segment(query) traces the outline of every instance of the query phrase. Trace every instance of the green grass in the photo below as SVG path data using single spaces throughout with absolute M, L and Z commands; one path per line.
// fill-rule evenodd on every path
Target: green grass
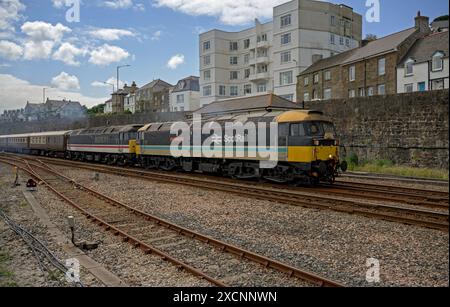
M 18 286 L 16 282 L 12 280 L 14 277 L 14 273 L 11 272 L 7 270 L 4 266 L 5 262 L 9 261 L 11 258 L 8 253 L 1 251 L 0 252 L 0 287 L 16 287 Z
M 391 161 L 387 160 L 365 161 L 358 163 L 354 157 L 348 160 L 349 166 L 348 170 L 350 171 L 365 172 L 377 174 L 382 174 L 393 175 L 403 177 L 408 177 L 425 178 L 434 179 L 449 180 L 448 170 L 444 169 L 416 168 L 412 167 L 400 166 L 396 165 Z

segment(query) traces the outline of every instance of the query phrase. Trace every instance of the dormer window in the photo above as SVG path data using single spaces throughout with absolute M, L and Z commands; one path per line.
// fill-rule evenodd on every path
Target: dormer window
M 405 68 L 404 66 L 405 72 L 405 76 L 409 76 L 414 74 L 413 73 L 414 60 L 412 58 L 408 59 L 405 63 Z
M 432 70 L 435 71 L 439 71 L 443 70 L 443 58 L 444 54 L 441 52 L 437 52 L 433 55 L 432 60 Z

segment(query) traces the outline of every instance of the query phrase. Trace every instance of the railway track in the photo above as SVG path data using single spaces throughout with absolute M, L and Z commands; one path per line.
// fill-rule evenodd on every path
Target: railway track
M 136 209 L 82 185 L 63 175 L 44 162 L 20 158 L 0 157 L 0 162 L 16 166 L 28 173 L 46 186 L 63 200 L 81 212 L 90 220 L 99 226 L 117 236 L 148 254 L 154 254 L 184 270 L 204 279 L 217 286 L 274 286 L 319 286 L 342 287 L 342 284 L 266 257 L 192 231 Z
M 257 185 L 244 182 L 238 182 L 210 176 L 206 177 L 142 170 L 101 165 L 54 159 L 38 159 L 34 157 L 32 159 L 43 161 L 56 165 L 81 168 L 93 171 L 168 183 L 179 184 L 235 194 L 262 200 L 267 200 L 290 205 L 324 210 L 330 210 L 369 217 L 383 220 L 445 231 L 449 231 L 448 204 L 435 202 L 438 198 L 431 199 L 432 195 L 426 197 L 431 205 L 447 210 L 445 211 L 437 211 L 424 208 L 416 208 L 417 204 L 411 207 L 391 204 L 387 205 L 377 202 L 381 199 L 389 199 L 390 195 L 382 189 L 378 191 L 365 191 L 362 185 L 354 188 L 359 196 L 365 198 L 360 200 L 348 199 L 348 195 L 355 192 L 347 191 L 345 187 L 339 187 L 342 197 L 331 195 L 329 190 L 325 196 L 322 188 L 317 189 L 323 193 L 318 196 L 316 188 L 295 189 L 275 187 L 271 185 Z M 406 203 L 411 202 L 411 197 L 418 196 L 415 194 L 408 194 L 404 191 L 405 195 L 399 195 L 397 190 L 395 195 L 400 198 Z M 374 193 L 381 193 L 380 197 L 372 195 Z M 372 197 L 376 201 L 370 201 L 370 192 Z M 428 204 L 424 202 L 420 204 L 425 206 Z

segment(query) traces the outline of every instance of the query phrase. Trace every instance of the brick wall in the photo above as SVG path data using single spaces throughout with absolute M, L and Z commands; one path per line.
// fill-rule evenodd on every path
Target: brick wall
M 360 159 L 374 160 L 379 159 L 388 159 L 398 164 L 418 167 L 449 168 L 449 92 L 445 90 L 430 92 L 381 96 L 362 98 L 335 100 L 305 103 L 307 108 L 324 111 L 336 124 L 342 143 L 346 148 L 347 154 L 356 153 Z

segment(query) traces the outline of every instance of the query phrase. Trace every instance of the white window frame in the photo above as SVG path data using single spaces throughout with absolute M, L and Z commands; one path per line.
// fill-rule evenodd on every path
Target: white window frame
M 303 96 L 303 101 L 307 102 L 310 101 L 310 96 L 309 92 L 305 92 Z
M 432 70 L 433 72 L 438 71 L 442 71 L 444 67 L 442 66 L 444 66 L 443 61 L 443 56 L 445 55 L 441 52 L 437 52 L 433 55 L 432 60 Z M 437 63 L 439 63 L 439 67 L 436 66 Z
M 356 67 L 357 66 L 353 65 L 349 67 L 349 80 L 350 82 L 354 82 L 356 79 Z
M 284 51 L 286 52 L 281 52 L 281 62 L 282 64 L 291 62 L 291 51 Z
M 367 96 L 369 97 L 374 96 L 374 88 L 372 87 L 368 87 L 367 90 Z
M 234 97 L 239 95 L 239 87 L 237 86 L 230 86 L 230 96 Z
M 233 42 L 235 41 L 231 42 L 230 43 L 230 51 L 238 51 L 239 47 L 238 46 L 238 42 Z
M 386 58 L 382 58 L 378 59 L 378 76 L 382 76 L 386 74 Z
M 203 51 L 207 51 L 211 49 L 211 41 L 207 41 L 203 42 Z
M 230 80 L 238 80 L 239 78 L 239 71 L 230 71 Z
M 291 14 L 286 14 L 288 15 L 281 16 L 280 19 L 280 28 L 284 28 L 290 26 L 292 23 L 292 18 Z
M 323 99 L 326 100 L 330 100 L 332 97 L 332 89 L 330 88 L 325 88 L 323 92 Z
M 355 89 L 350 89 L 348 93 L 349 98 L 354 98 L 356 97 L 356 93 Z
M 204 60 L 203 62 L 205 66 L 207 66 L 211 65 L 211 56 L 209 55 L 205 56 L 204 55 Z
M 224 85 L 219 85 L 219 96 L 226 96 L 226 86 Z
M 308 86 L 309 84 L 309 77 L 304 77 L 304 86 Z
M 331 72 L 332 71 L 328 70 L 326 72 L 325 70 L 325 75 L 324 77 L 325 81 L 330 81 L 331 79 Z
M 379 84 L 377 88 L 377 91 L 378 95 L 386 95 L 386 85 L 384 84 Z M 380 90 L 383 89 L 383 91 Z
M 407 93 L 412 93 L 414 90 L 414 84 L 412 83 L 407 83 L 409 84 L 405 84 L 404 87 L 404 92 Z M 410 88 L 412 90 L 407 90 Z
M 313 77 L 313 84 L 315 84 L 319 83 L 319 74 L 317 73 L 318 74 L 314 74 Z
M 289 85 L 293 84 L 293 71 L 286 71 L 284 72 L 280 72 L 280 86 Z
M 414 60 L 410 58 L 410 59 L 407 60 L 404 65 L 404 70 L 405 76 L 413 76 L 414 74 Z M 408 67 L 411 67 L 411 72 L 408 72 Z
M 262 93 L 267 92 L 267 83 L 258 83 L 257 86 L 257 91 L 258 93 Z
M 211 85 L 206 85 L 208 86 L 204 86 L 203 89 L 203 96 L 208 97 L 206 96 L 211 96 L 212 94 L 212 89 Z
M 286 33 L 281 35 L 281 44 L 282 46 L 290 44 L 292 41 L 292 37 L 291 33 Z M 284 38 L 288 38 L 289 39 L 285 42 Z
M 230 59 L 230 65 L 238 65 L 238 56 L 231 56 Z
M 335 45 L 335 34 L 331 33 L 330 36 L 330 43 L 334 45 Z
M 250 84 L 245 84 L 244 87 L 244 95 L 251 95 L 252 93 L 252 85 Z
M 205 70 L 203 73 L 203 77 L 205 81 L 207 81 L 211 80 L 211 70 Z

